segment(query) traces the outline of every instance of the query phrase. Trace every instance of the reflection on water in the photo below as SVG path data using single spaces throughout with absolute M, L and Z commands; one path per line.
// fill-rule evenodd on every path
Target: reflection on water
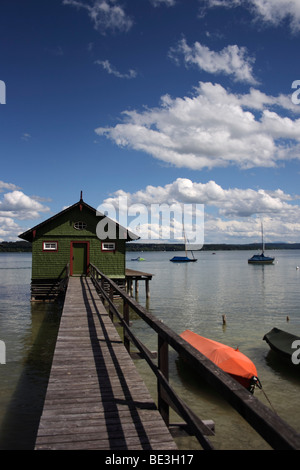
M 291 361 L 282 357 L 278 356 L 274 351 L 270 350 L 267 354 L 265 358 L 266 364 L 273 372 L 276 375 L 284 380 L 287 380 L 292 383 L 296 386 L 300 386 L 300 370 L 299 366 L 293 365 Z
M 255 364 L 265 392 L 279 415 L 300 432 L 300 371 L 282 364 L 261 338 L 275 326 L 300 336 L 299 288 L 300 270 L 295 269 L 300 263 L 300 251 L 289 251 L 275 252 L 276 262 L 275 266 L 251 266 L 246 262 L 251 252 L 216 252 L 215 257 L 207 252 L 197 253 L 198 263 L 178 265 L 168 262 L 173 253 L 137 253 L 147 260 L 143 262 L 131 262 L 129 253 L 127 267 L 154 274 L 150 287 L 149 310 L 178 334 L 188 328 L 202 335 L 236 347 L 251 358 Z M 0 340 L 5 341 L 7 363 L 0 366 L 0 449 L 25 449 L 32 448 L 45 393 L 62 306 L 30 302 L 31 254 L 2 254 L 0 256 Z M 178 393 L 202 419 L 212 419 L 216 426 L 216 435 L 211 439 L 216 449 L 266 449 L 267 445 L 222 398 L 219 394 L 197 376 L 195 372 L 182 363 L 175 351 L 170 350 L 170 382 Z M 155 351 L 157 347 L 157 336 L 135 314 L 130 317 L 134 330 L 150 350 Z M 137 368 L 155 399 L 156 393 L 156 384 L 152 373 L 143 361 L 136 361 Z M 185 438 L 178 441 L 179 447 L 183 449 L 199 448 L 194 438 Z M 147 305 L 144 287 L 141 281 L 138 299 L 142 305 Z M 262 392 L 258 389 L 254 395 L 266 405 L 270 405 Z M 171 412 L 172 421 L 182 421 Z M 222 321 L 222 315 L 226 315 L 226 326 Z
M 33 449 L 37 428 L 45 394 L 59 322 L 61 305 L 30 303 L 31 254 L 6 254 L 2 253 L 0 259 L 0 339 L 6 343 L 6 365 L 0 365 L 0 450 L 18 449 Z

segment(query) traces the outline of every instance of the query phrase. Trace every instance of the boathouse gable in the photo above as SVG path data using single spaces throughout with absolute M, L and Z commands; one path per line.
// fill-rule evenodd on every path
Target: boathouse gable
M 68 274 L 72 276 L 84 276 L 89 274 L 89 262 L 94 265 L 107 276 L 119 280 L 125 279 L 125 269 L 126 241 L 139 238 L 131 233 L 130 237 L 124 238 L 125 229 L 116 223 L 116 239 L 107 238 L 99 239 L 97 232 L 97 225 L 104 216 L 99 215 L 95 209 L 81 201 L 71 206 L 45 221 L 18 236 L 32 243 L 32 298 L 37 297 L 37 293 L 51 289 L 54 294 Z

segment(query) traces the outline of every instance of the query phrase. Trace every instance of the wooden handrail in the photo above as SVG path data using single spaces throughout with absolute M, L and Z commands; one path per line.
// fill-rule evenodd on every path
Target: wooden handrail
M 209 429 L 188 407 L 177 395 L 168 382 L 167 371 L 167 345 L 169 345 L 211 385 L 215 388 L 266 441 L 274 449 L 300 450 L 300 435 L 274 412 L 262 403 L 251 393 L 188 343 L 175 332 L 140 305 L 111 279 L 103 274 L 97 267 L 90 264 L 90 275 L 101 295 L 108 301 L 110 312 L 116 315 L 123 327 L 125 336 L 136 346 L 155 374 L 158 381 L 158 406 L 167 424 L 169 424 L 167 406 L 172 406 L 175 410 L 186 422 L 205 450 L 214 448 L 205 436 L 211 434 Z M 166 355 L 158 358 L 158 367 L 153 361 L 147 349 L 131 331 L 128 318 L 125 320 L 113 303 L 112 292 L 117 293 L 123 300 L 126 310 L 131 309 L 139 315 L 158 335 L 158 353 Z M 103 285 L 104 280 L 110 287 L 110 295 L 105 292 Z
M 65 268 L 66 270 L 66 277 L 69 278 L 70 276 L 70 263 L 67 263 Z
M 112 290 L 114 289 L 125 300 L 124 305 L 124 312 L 129 311 L 129 306 L 132 307 L 131 302 L 132 298 L 128 295 L 113 282 L 99 271 L 94 265 L 90 265 L 90 275 L 101 295 L 109 303 L 109 313 L 111 317 L 114 313 L 123 327 L 124 331 L 124 343 L 126 347 L 126 338 L 130 338 L 131 342 L 136 346 L 156 376 L 158 383 L 158 408 L 165 420 L 166 414 L 161 410 L 170 405 L 185 421 L 188 424 L 187 431 L 196 436 L 203 448 L 207 450 L 212 450 L 213 446 L 205 436 L 214 434 L 211 428 L 207 426 L 205 421 L 200 420 L 177 395 L 170 385 L 162 370 L 153 362 L 151 354 L 148 350 L 133 333 L 129 326 L 129 320 L 125 322 L 126 314 L 123 317 L 114 304 L 112 298 Z M 105 291 L 102 284 L 103 280 L 108 281 L 110 285 L 109 294 Z M 165 423 L 169 425 L 168 418 Z M 127 349 L 129 349 L 129 345 L 127 342 Z M 168 360 L 164 358 L 165 364 Z M 158 362 L 161 363 L 160 357 Z M 100 275 L 100 283 L 98 277 Z
M 69 281 L 70 275 L 70 265 L 71 264 L 67 263 L 63 270 L 63 274 L 65 271 L 65 275 L 59 282 L 59 290 L 63 292 L 65 292 Z

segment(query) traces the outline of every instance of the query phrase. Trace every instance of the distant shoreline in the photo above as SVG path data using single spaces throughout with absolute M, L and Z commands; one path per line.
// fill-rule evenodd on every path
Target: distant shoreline
M 147 244 L 139 243 L 135 243 L 131 242 L 126 245 L 126 251 L 130 252 L 141 251 L 184 251 L 184 244 L 167 244 L 145 243 Z M 204 244 L 202 249 L 193 251 L 230 251 L 253 250 L 261 250 L 261 243 L 252 243 L 250 244 Z M 300 249 L 300 243 L 265 243 L 265 250 L 271 250 L 294 249 Z M 192 244 L 191 247 L 192 250 Z
M 10 242 L 6 242 L 4 241 L 0 243 L 0 253 L 3 252 L 31 252 L 32 250 L 32 244 L 28 242 L 24 241 Z
M 136 243 L 130 242 L 126 244 L 126 252 L 165 251 L 184 251 L 184 244 L 154 243 Z M 252 243 L 250 244 L 204 244 L 202 249 L 193 251 L 224 251 L 261 250 L 261 243 Z M 31 252 L 32 248 L 31 243 L 25 241 L 15 242 L 0 242 L 0 252 Z M 291 250 L 300 249 L 300 243 L 265 243 L 265 250 Z

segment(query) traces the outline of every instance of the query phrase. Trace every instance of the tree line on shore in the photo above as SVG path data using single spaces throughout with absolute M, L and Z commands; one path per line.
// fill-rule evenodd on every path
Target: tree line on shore
M 126 251 L 130 252 L 151 251 L 184 251 L 184 244 L 158 243 L 136 243 L 130 242 L 126 244 Z M 200 251 L 219 251 L 242 250 L 261 250 L 261 244 L 257 243 L 252 243 L 250 244 L 204 244 Z M 0 252 L 32 252 L 32 244 L 28 242 L 24 241 L 8 242 L 4 241 L 0 243 Z M 265 245 L 265 249 L 271 250 L 286 249 L 300 249 L 300 243 L 280 243 L 269 243 Z
M 150 244 L 152 243 L 135 243 L 129 242 L 126 247 L 127 251 L 185 251 L 185 245 L 183 244 L 156 243 Z M 204 244 L 200 251 L 221 251 L 244 250 L 261 250 L 261 243 L 252 243 L 250 244 Z M 300 249 L 300 243 L 283 243 L 265 243 L 265 250 L 291 249 Z M 190 249 L 193 251 L 199 251 L 197 250 L 193 250 L 193 245 L 190 245 Z

